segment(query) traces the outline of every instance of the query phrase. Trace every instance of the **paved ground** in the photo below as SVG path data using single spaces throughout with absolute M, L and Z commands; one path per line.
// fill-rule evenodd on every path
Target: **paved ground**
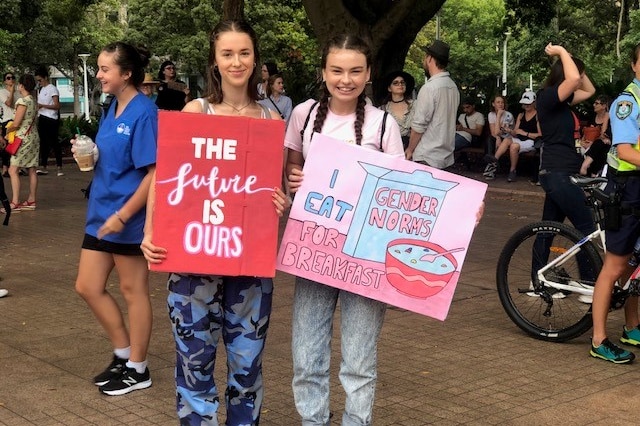
M 494 280 L 496 259 L 506 239 L 519 226 L 539 218 L 543 191 L 523 180 L 508 185 L 503 175 L 491 184 L 486 200 L 486 213 L 475 233 L 447 321 L 441 322 L 399 309 L 389 308 L 379 345 L 379 377 L 374 414 L 375 425 L 453 425 L 457 424 L 570 425 L 637 425 L 639 365 L 617 366 L 588 357 L 588 334 L 563 345 L 543 342 L 527 337 L 508 320 L 498 301 Z M 9 289 L 11 295 L 0 300 L 0 425 L 175 425 L 173 378 L 173 344 L 165 308 L 165 275 L 153 274 L 151 288 L 155 322 L 149 356 L 154 386 L 122 397 L 102 396 L 89 380 L 110 361 L 110 344 L 90 312 L 73 290 L 83 226 L 85 202 L 80 191 L 90 177 L 68 164 L 65 177 L 42 176 L 37 211 L 14 214 L 9 227 L 1 227 L 0 286 Z M 265 359 L 266 396 L 262 417 L 262 425 L 299 425 L 291 394 L 290 323 L 292 287 L 292 277 L 280 273 L 276 278 L 276 294 Z M 334 344 L 332 371 L 332 398 L 333 424 L 339 424 L 344 397 L 337 379 L 338 346 Z M 620 332 L 621 312 L 612 313 L 610 335 L 617 338 Z M 218 365 L 218 383 L 223 383 L 224 364 Z M 114 294 L 119 295 L 114 278 L 109 285 Z

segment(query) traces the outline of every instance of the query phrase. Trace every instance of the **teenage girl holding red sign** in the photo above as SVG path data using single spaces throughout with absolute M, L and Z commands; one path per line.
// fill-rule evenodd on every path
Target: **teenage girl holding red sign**
M 177 359 L 176 372 L 177 411 L 182 424 L 217 424 L 216 418 L 219 405 L 218 391 L 214 382 L 214 367 L 218 340 L 222 337 L 225 345 L 228 368 L 226 398 L 227 425 L 258 424 L 263 396 L 262 375 L 262 357 L 270 315 L 273 285 L 272 279 L 256 277 L 195 275 L 172 273 L 168 281 L 168 305 L 176 346 Z M 248 24 L 238 21 L 223 21 L 216 26 L 210 35 L 210 45 L 208 85 L 211 94 L 206 98 L 193 100 L 182 110 L 188 112 L 270 119 L 280 119 L 279 114 L 259 105 L 257 89 L 260 73 L 256 66 L 260 61 L 257 38 L 253 30 Z M 167 251 L 152 244 L 152 212 L 155 201 L 155 190 L 152 182 L 148 203 L 149 207 L 142 249 L 149 263 L 161 263 L 166 257 Z M 272 196 L 276 211 L 280 217 L 289 203 L 282 191 L 278 187 Z
M 306 279 L 297 277 L 294 298 L 292 340 L 294 374 L 293 389 L 296 406 L 304 424 L 329 424 L 329 375 L 330 347 L 333 318 L 338 300 L 341 305 L 341 345 L 342 359 L 339 376 L 346 394 L 345 409 L 342 418 L 342 425 L 370 425 L 371 421 L 377 373 L 376 368 L 377 341 L 383 322 L 386 307 L 384 303 Z M 322 56 L 323 91 L 319 102 L 309 100 L 294 108 L 286 133 L 285 146 L 288 150 L 287 171 L 291 193 L 297 192 L 303 179 L 302 168 L 314 133 L 319 133 L 373 150 L 380 150 L 399 157 L 404 155 L 400 131 L 396 121 L 380 110 L 366 103 L 364 89 L 370 76 L 371 52 L 367 43 L 355 36 L 343 35 L 331 39 L 325 47 Z

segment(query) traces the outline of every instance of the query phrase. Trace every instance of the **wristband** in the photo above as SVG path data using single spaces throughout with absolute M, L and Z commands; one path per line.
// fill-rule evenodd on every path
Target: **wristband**
M 126 223 L 122 218 L 119 213 L 119 211 L 115 211 L 114 215 L 115 215 L 120 222 L 124 225 L 126 225 Z

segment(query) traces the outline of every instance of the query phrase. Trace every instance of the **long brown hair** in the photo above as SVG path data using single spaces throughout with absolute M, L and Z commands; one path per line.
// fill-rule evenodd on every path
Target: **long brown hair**
M 562 82 L 565 78 L 563 65 L 561 60 L 558 57 L 552 65 L 548 76 L 543 85 L 543 88 L 554 86 Z M 578 70 L 579 74 L 582 74 L 585 70 L 585 65 L 583 61 L 576 57 L 572 57 L 573 60 Z
M 252 42 L 254 53 L 254 67 L 251 75 L 249 79 L 247 91 L 250 99 L 253 101 L 259 99 L 257 88 L 258 83 L 261 82 L 260 73 L 255 64 L 260 63 L 260 59 L 258 41 L 255 31 L 247 22 L 239 20 L 225 20 L 218 23 L 212 31 L 210 35 L 210 48 L 207 77 L 208 83 L 208 89 L 207 98 L 209 102 L 217 104 L 222 102 L 223 96 L 220 72 L 215 64 L 215 53 L 216 43 L 222 33 L 229 32 L 236 32 L 248 34 Z

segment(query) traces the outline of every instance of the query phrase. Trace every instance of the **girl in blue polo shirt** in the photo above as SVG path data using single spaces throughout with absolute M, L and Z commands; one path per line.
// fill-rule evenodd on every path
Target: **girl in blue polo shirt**
M 115 96 L 107 112 L 103 115 L 96 139 L 99 158 L 95 165 L 88 206 L 86 227 L 80 258 L 76 290 L 85 300 L 105 330 L 113 346 L 113 360 L 105 370 L 94 378 L 94 382 L 105 395 L 120 395 L 152 385 L 147 364 L 147 351 L 151 333 L 152 315 L 148 285 L 148 267 L 140 249 L 145 218 L 145 204 L 156 160 L 157 107 L 138 90 L 144 78 L 144 68 L 148 63 L 148 53 L 120 41 L 104 47 L 99 56 L 97 77 L 104 92 Z M 115 266 L 120 282 L 120 289 L 127 304 L 130 332 L 126 328 L 119 305 L 106 290 L 106 281 Z

